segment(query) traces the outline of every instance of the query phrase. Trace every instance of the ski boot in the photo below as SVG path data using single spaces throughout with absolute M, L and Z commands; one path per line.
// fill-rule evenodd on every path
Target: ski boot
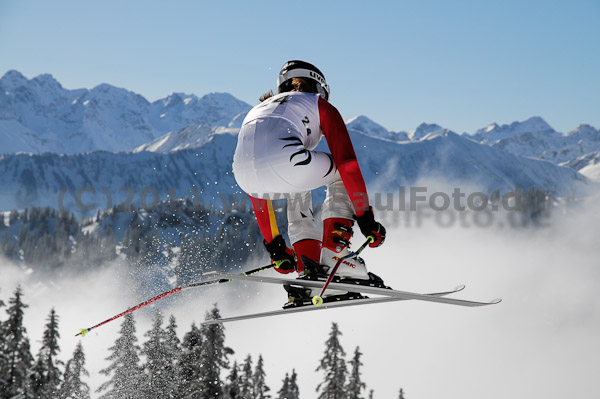
M 325 281 L 333 269 L 338 260 L 349 253 L 350 240 L 353 234 L 353 220 L 338 218 L 329 218 L 324 220 L 323 241 L 320 259 L 320 264 L 306 257 L 302 257 L 304 269 L 299 278 L 313 280 Z M 367 271 L 364 260 L 359 257 L 344 259 L 339 267 L 333 280 L 335 282 L 384 288 L 388 288 L 380 277 Z M 287 290 L 289 303 L 285 307 L 292 306 L 296 303 L 301 306 L 315 295 L 320 294 L 321 289 L 290 286 Z M 323 298 L 325 303 L 330 301 L 364 298 L 360 293 L 327 289 Z
M 303 275 L 305 268 L 304 259 L 308 259 L 312 261 L 318 261 L 320 256 L 321 248 L 321 243 L 319 240 L 309 239 L 305 239 L 293 243 L 293 246 L 296 257 L 296 269 L 299 275 Z
M 345 256 L 351 252 L 349 249 L 350 244 L 350 240 L 353 235 L 353 227 L 354 221 L 348 219 L 338 218 L 329 218 L 324 221 L 324 228 L 323 243 L 320 264 L 332 269 L 340 258 Z M 385 287 L 381 278 L 373 273 L 367 271 L 364 260 L 360 257 L 345 259 L 339 267 L 333 281 L 374 286 Z

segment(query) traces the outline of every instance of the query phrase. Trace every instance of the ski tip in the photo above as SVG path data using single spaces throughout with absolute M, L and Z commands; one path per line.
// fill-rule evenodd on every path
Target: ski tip
M 85 337 L 85 335 L 90 331 L 87 329 L 80 329 L 80 332 L 74 336 L 80 336 L 81 334 L 81 337 Z
M 490 304 L 497 304 L 503 301 L 502 300 L 501 298 L 497 298 L 493 299 L 491 302 L 490 300 Z
M 461 284 L 456 287 L 454 291 L 457 292 L 459 292 L 465 289 L 467 287 L 463 284 Z
M 312 298 L 312 303 L 316 306 L 321 306 L 323 304 L 323 300 L 321 296 L 317 295 Z

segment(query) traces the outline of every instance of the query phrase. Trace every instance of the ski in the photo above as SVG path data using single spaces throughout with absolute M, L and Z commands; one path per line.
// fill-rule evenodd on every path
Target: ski
M 201 323 L 203 325 L 221 324 L 228 322 L 246 320 L 266 317 L 280 315 L 327 309 L 339 308 L 343 307 L 382 303 L 407 300 L 403 298 L 394 297 L 388 296 L 390 297 L 370 298 L 348 300 L 344 300 L 337 302 L 327 302 L 319 306 L 315 306 L 307 305 L 258 313 L 237 316 L 213 320 L 208 320 Z M 462 290 L 466 287 L 462 285 L 455 289 L 447 292 L 434 293 L 426 295 L 439 296 L 439 297 L 452 294 Z
M 501 302 L 500 298 L 487 302 L 483 302 L 443 297 L 433 296 L 425 294 L 374 287 L 348 283 L 333 282 L 329 284 L 329 288 L 337 290 L 357 292 L 368 294 L 388 296 L 410 300 L 415 300 L 448 304 L 469 307 L 476 307 L 492 305 Z M 246 276 L 227 273 L 211 272 L 205 274 L 206 277 L 259 282 L 282 285 L 280 284 L 286 284 L 311 288 L 321 288 L 325 285 L 323 281 L 307 280 L 259 276 Z

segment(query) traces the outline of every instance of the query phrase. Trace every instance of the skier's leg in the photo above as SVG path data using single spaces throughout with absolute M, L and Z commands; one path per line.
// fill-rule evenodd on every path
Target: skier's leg
M 320 263 L 329 266 L 330 270 L 336 263 L 339 258 L 349 253 L 348 249 L 353 232 L 353 228 L 354 222 L 353 218 L 354 210 L 349 197 L 341 179 L 339 179 L 328 185 L 326 198 L 323 207 L 323 236 Z M 364 279 L 370 279 L 363 260 L 361 258 L 347 259 L 341 264 L 336 275 L 343 278 Z
M 271 257 L 272 261 L 275 265 L 276 270 L 281 273 L 289 273 L 295 271 L 295 267 L 296 263 L 294 259 L 294 253 L 292 249 L 286 246 L 285 241 L 279 232 L 276 219 L 271 200 L 261 199 L 250 196 L 254 208 L 257 221 L 262 234 L 264 238 L 264 244 Z
M 287 200 L 288 234 L 293 245 L 296 255 L 297 261 L 296 267 L 299 274 L 304 271 L 304 265 L 301 257 L 304 256 L 318 263 L 320 257 L 321 247 L 321 233 L 316 224 L 313 213 L 312 198 L 312 191 L 292 194 Z
M 256 198 L 252 196 L 249 196 L 252 202 L 259 228 L 265 241 L 269 244 L 279 233 L 277 223 L 271 200 Z

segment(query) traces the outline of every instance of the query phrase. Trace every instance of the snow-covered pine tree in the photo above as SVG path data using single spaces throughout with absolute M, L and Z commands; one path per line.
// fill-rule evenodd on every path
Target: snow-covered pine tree
M 241 381 L 240 386 L 240 399 L 254 399 L 254 392 L 253 369 L 253 362 L 250 354 L 249 353 L 244 362 L 242 369 Z
M 287 372 L 284 379 L 283 378 L 282 386 L 278 392 L 278 396 L 277 399 L 289 399 L 290 382 L 289 375 Z
M 167 387 L 165 391 L 167 396 L 165 397 L 177 397 L 179 381 L 178 376 L 178 366 L 179 368 L 178 360 L 180 359 L 181 351 L 181 343 L 177 335 L 177 324 L 174 316 L 170 314 L 169 323 L 166 328 L 166 345 L 170 363 L 169 368 L 165 371 L 164 376 Z
M 2 393 L 6 387 L 7 383 L 7 379 L 5 377 L 6 368 L 7 364 L 7 357 L 5 354 L 5 336 L 3 330 L 2 320 L 0 320 L 0 393 Z M 0 298 L 0 308 L 6 305 Z M 4 220 L 4 217 L 0 217 L 0 219 Z
M 200 377 L 200 384 L 199 399 L 219 399 L 223 397 L 223 383 L 220 378 L 221 370 L 228 367 L 228 362 L 227 357 L 231 354 L 233 354 L 233 350 L 225 346 L 225 339 L 224 328 L 222 324 L 215 324 L 202 327 L 202 334 L 203 338 L 201 346 Z M 221 318 L 219 310 L 216 303 L 213 309 L 206 314 L 206 320 L 217 319 Z
M 264 370 L 264 361 L 261 354 L 259 357 L 255 370 L 253 377 L 254 391 L 254 399 L 267 399 L 271 397 L 268 393 L 270 389 L 266 384 L 266 374 Z
M 177 390 L 179 397 L 193 398 L 195 393 L 199 392 L 201 351 L 202 347 L 202 334 L 195 324 L 192 324 L 191 329 L 184 337 L 181 347 L 181 352 L 178 363 L 179 384 Z
M 283 381 L 282 388 L 278 391 L 278 395 L 277 399 L 299 399 L 299 389 L 297 383 L 297 375 L 294 369 L 291 376 L 291 378 L 287 372 Z
M 399 394 L 399 399 L 405 399 L 405 394 L 403 389 L 401 388 L 400 387 Z
M 171 375 L 175 372 L 172 361 L 171 354 L 167 345 L 167 336 L 166 331 L 162 328 L 163 318 L 160 312 L 155 312 L 152 328 L 144 335 L 149 339 L 143 344 L 141 354 L 146 357 L 146 361 L 144 365 L 144 381 L 141 390 L 141 396 L 150 399 L 161 397 L 167 398 L 172 397 L 173 392 L 168 393 L 169 385 L 175 378 Z
M 29 398 L 33 397 L 31 390 L 30 382 L 28 375 L 34 360 L 30 351 L 30 345 L 26 329 L 23 324 L 24 310 L 28 305 L 24 304 L 22 300 L 23 293 L 19 285 L 15 291 L 14 296 L 9 299 L 9 305 L 7 309 L 8 318 L 2 324 L 2 330 L 0 334 L 4 336 L 4 346 L 2 349 L 6 358 L 2 373 L 5 384 L 1 388 L 0 397 L 5 398 L 11 398 L 15 397 L 24 398 Z
M 290 377 L 289 384 L 289 394 L 288 392 L 289 397 L 286 399 L 300 399 L 299 390 L 299 388 L 297 384 L 297 375 L 295 371 L 295 369 L 293 369 Z
M 99 372 L 104 375 L 111 376 L 110 380 L 102 384 L 96 392 L 107 391 L 99 398 L 106 399 L 135 399 L 139 398 L 143 380 L 143 370 L 140 365 L 139 353 L 141 348 L 137 344 L 135 321 L 131 313 L 125 316 L 120 330 L 120 334 L 115 343 L 109 350 L 113 352 L 105 359 L 111 362 L 108 367 Z
M 249 353 L 244 361 L 244 365 L 242 367 L 242 374 L 240 377 L 240 399 L 254 399 L 254 377 L 252 374 L 252 357 Z
M 340 332 L 337 323 L 332 323 L 332 329 L 330 333 L 329 338 L 326 342 L 326 348 L 324 354 L 316 371 L 322 370 L 325 375 L 324 380 L 317 386 L 316 390 L 319 394 L 318 399 L 346 399 L 347 397 L 345 390 L 347 371 L 345 359 L 345 353 L 339 341 Z
M 363 364 L 360 359 L 362 354 L 357 346 L 352 359 L 349 363 L 351 369 L 349 379 L 346 389 L 348 395 L 348 399 L 364 399 L 361 393 L 366 388 L 366 384 L 361 380 L 361 367 Z
M 374 399 L 374 391 L 372 388 L 369 392 L 369 399 Z
M 231 371 L 227 378 L 227 380 L 224 391 L 224 399 L 241 399 L 240 392 L 240 387 L 239 366 L 235 360 L 231 370 Z
M 59 390 L 58 397 L 64 399 L 90 399 L 90 389 L 87 383 L 83 382 L 82 377 L 88 377 L 89 373 L 85 368 L 85 356 L 81 342 L 79 342 L 74 351 L 73 356 L 66 364 L 63 382 Z
M 62 378 L 62 371 L 58 368 L 64 364 L 57 357 L 60 351 L 59 342 L 60 335 L 58 329 L 58 322 L 59 318 L 54 309 L 52 307 L 43 335 L 42 344 L 38 353 L 36 361 L 31 374 L 31 385 L 33 394 L 37 398 L 47 398 L 51 399 L 56 397 Z

